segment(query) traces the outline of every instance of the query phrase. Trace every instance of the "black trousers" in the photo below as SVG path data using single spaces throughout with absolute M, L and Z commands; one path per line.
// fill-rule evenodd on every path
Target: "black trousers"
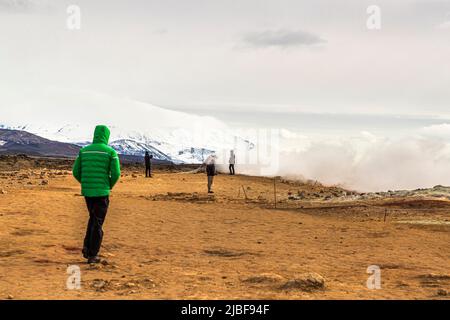
M 146 171 L 145 176 L 147 177 L 151 177 L 151 166 L 146 166 L 145 173 Z
M 229 169 L 230 175 L 235 175 L 235 173 L 234 164 L 229 164 Z
M 96 257 L 100 249 L 103 237 L 103 232 L 102 228 L 107 212 L 109 204 L 109 197 L 107 196 L 105 197 L 85 197 L 86 202 L 89 213 L 89 219 L 85 236 L 83 250 L 83 254 L 87 257 Z

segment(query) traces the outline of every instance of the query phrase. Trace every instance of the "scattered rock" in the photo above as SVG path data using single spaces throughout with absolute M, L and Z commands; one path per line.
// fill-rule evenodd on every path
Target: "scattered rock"
M 8 294 L 7 299 L 10 300 L 14 299 L 14 296 L 13 295 L 9 295 Z
M 108 281 L 100 279 L 94 279 L 92 283 L 92 287 L 97 291 L 105 291 L 107 288 L 109 283 L 108 282 Z
M 299 290 L 309 292 L 321 290 L 325 290 L 325 279 L 320 275 L 316 273 L 306 273 L 308 274 L 303 274 L 296 277 L 288 281 L 279 288 L 285 290 Z
M 114 257 L 116 256 L 112 253 L 106 252 L 101 255 L 103 257 Z
M 187 193 L 179 192 L 167 192 L 167 196 L 172 197 L 176 197 L 183 196 L 187 195 Z
M 448 274 L 437 274 L 432 273 L 428 274 L 424 274 L 417 277 L 420 279 L 421 286 L 426 287 L 433 287 L 437 288 L 441 285 L 450 281 L 450 275 Z
M 150 288 L 154 288 L 156 287 L 156 283 L 151 279 L 150 278 L 146 278 L 141 281 L 140 280 L 140 285 L 144 287 L 149 289 Z
M 0 192 L 0 194 L 7 194 L 7 191 L 3 189 L 1 189 Z
M 146 199 L 154 201 L 172 201 L 170 200 L 187 202 L 206 203 L 215 202 L 216 198 L 212 195 L 208 194 L 200 194 L 196 192 L 191 193 L 175 192 L 167 192 L 167 194 L 156 194 L 149 197 L 146 197 Z
M 101 264 L 97 264 L 91 263 L 89 264 L 88 265 L 88 269 L 91 270 L 100 270 L 102 269 L 102 265 Z
M 41 185 L 48 185 L 49 181 L 48 183 L 48 180 L 42 180 L 41 183 Z
M 446 290 L 441 288 L 442 289 L 438 289 L 437 291 L 437 295 L 440 296 L 448 296 L 449 294 L 450 293 Z

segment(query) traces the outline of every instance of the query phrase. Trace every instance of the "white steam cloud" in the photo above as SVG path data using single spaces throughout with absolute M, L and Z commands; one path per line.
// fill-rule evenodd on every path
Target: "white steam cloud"
M 360 191 L 378 191 L 392 189 L 411 189 L 432 187 L 439 184 L 450 184 L 450 144 L 448 138 L 450 138 L 450 123 L 427 127 L 410 136 L 401 138 L 394 138 L 376 137 L 364 131 L 359 137 L 319 139 L 308 141 L 300 151 L 285 151 L 281 153 L 280 167 L 279 174 L 290 177 L 300 177 L 317 180 L 328 185 L 340 185 Z

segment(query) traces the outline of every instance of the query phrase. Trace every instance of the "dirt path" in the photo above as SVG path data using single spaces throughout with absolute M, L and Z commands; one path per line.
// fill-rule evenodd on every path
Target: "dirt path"
M 29 171 L 4 173 L 0 177 L 0 299 L 213 299 L 379 299 L 449 298 L 450 282 L 450 227 L 444 223 L 450 219 L 448 207 L 437 208 L 435 204 L 418 208 L 400 207 L 384 224 L 381 207 L 367 203 L 363 206 L 335 209 L 310 209 L 299 205 L 276 210 L 272 208 L 272 179 L 221 175 L 216 178 L 214 198 L 206 195 L 205 175 L 157 172 L 152 180 L 127 173 L 113 193 L 106 222 L 102 254 L 108 263 L 96 266 L 87 266 L 80 253 L 87 215 L 83 197 L 79 197 L 79 186 L 67 172 L 48 169 Z M 365 284 L 369 275 L 365 271 L 370 264 L 381 267 L 382 290 L 369 290 Z M 66 289 L 68 265 L 78 265 L 81 270 L 81 290 Z M 424 218 L 443 222 L 439 226 L 394 223 L 398 220 L 419 220 Z M 295 186 L 280 183 L 277 190 L 282 201 Z M 246 203 L 239 186 L 243 186 L 250 200 Z M 303 276 L 309 273 L 313 273 L 308 281 Z M 325 282 L 325 288 L 321 288 L 321 276 Z

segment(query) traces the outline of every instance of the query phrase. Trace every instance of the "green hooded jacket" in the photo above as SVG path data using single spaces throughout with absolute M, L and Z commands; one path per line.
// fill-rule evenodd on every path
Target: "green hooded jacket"
M 88 197 L 99 197 L 108 196 L 111 190 L 120 178 L 120 164 L 118 156 L 115 150 L 108 146 L 110 131 L 105 125 L 98 125 L 95 129 L 93 143 L 81 149 L 73 167 L 73 175 L 77 181 L 81 183 L 82 195 Z

